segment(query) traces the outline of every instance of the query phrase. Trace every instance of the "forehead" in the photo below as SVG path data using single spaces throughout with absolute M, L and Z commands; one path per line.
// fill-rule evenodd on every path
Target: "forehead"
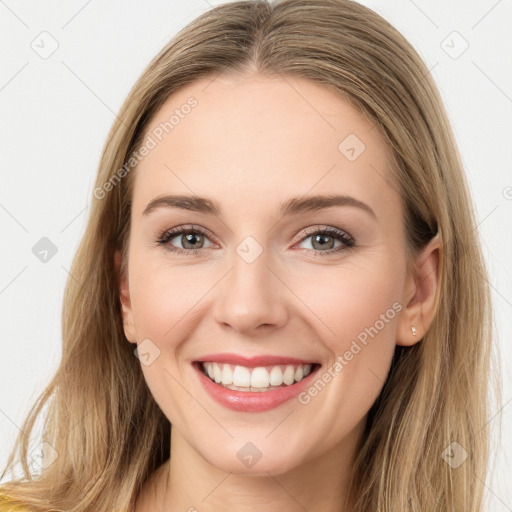
M 202 79 L 186 86 L 168 98 L 146 128 L 145 141 L 152 140 L 152 148 L 137 166 L 135 177 L 134 208 L 140 200 L 150 199 L 155 195 L 166 192 L 206 195 L 216 194 L 222 201 L 236 189 L 238 199 L 243 202 L 250 197 L 253 202 L 257 196 L 263 201 L 272 197 L 324 193 L 332 193 L 334 189 L 348 193 L 358 193 L 370 198 L 374 196 L 384 202 L 391 200 L 396 191 L 391 182 L 391 152 L 376 125 L 338 93 L 306 79 L 291 77 L 268 78 L 256 74 L 248 77 L 228 76 Z

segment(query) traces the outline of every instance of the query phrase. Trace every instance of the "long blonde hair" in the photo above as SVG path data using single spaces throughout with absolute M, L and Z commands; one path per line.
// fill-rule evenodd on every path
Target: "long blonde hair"
M 285 0 L 271 3 L 262 0 L 233 2 L 215 7 L 189 24 L 152 60 L 131 91 L 109 133 L 99 164 L 95 193 L 92 199 L 87 227 L 73 263 L 65 292 L 62 317 L 63 357 L 54 378 L 38 398 L 23 425 L 3 475 L 19 461 L 25 475 L 0 487 L 14 499 L 38 511 L 63 510 L 78 512 L 129 510 L 147 477 L 170 456 L 170 424 L 154 400 L 146 384 L 139 363 L 123 333 L 114 251 L 121 248 L 125 265 L 129 229 L 133 172 L 118 173 L 138 146 L 149 121 L 169 95 L 200 78 L 257 69 L 264 76 L 290 75 L 309 79 L 340 93 L 374 121 L 394 152 L 396 175 L 405 209 L 405 223 L 411 259 L 437 233 L 442 241 L 441 288 L 436 315 L 423 340 L 412 347 L 397 347 L 390 372 L 381 393 L 370 411 L 353 473 L 352 489 L 360 512 L 437 511 L 481 512 L 488 453 L 487 398 L 492 329 L 489 290 L 467 183 L 445 110 L 431 76 L 417 53 L 397 30 L 373 11 L 350 0 Z M 55 460 L 36 474 L 29 464 L 29 438 L 38 417 L 44 416 L 44 439 Z M 445 461 L 444 452 L 455 441 L 469 456 L 457 469 Z

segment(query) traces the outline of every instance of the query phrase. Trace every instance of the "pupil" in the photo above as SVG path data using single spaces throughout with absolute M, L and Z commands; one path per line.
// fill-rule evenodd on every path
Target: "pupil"
M 197 243 L 197 239 L 198 239 L 203 235 L 198 235 L 190 233 L 185 235 L 184 236 L 186 241 L 183 245 L 184 247 L 191 248 L 197 248 L 193 246 L 195 245 L 193 244 Z M 192 245 L 192 247 L 187 247 L 187 245 Z
M 329 243 L 325 240 L 330 238 L 332 241 L 332 237 L 328 235 L 324 235 L 320 234 L 315 236 L 314 241 L 320 243 L 320 246 L 322 247 L 326 246 L 324 245 Z M 329 247 L 327 248 L 331 248 L 333 247 Z

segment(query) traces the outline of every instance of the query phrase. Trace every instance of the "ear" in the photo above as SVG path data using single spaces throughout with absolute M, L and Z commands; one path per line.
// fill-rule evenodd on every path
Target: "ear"
M 135 326 L 133 316 L 128 281 L 128 277 L 125 272 L 121 272 L 121 252 L 116 249 L 114 256 L 114 263 L 117 280 L 122 311 L 122 315 L 124 331 L 126 337 L 129 342 L 136 344 Z
M 441 286 L 441 278 L 442 244 L 438 233 L 423 250 L 408 274 L 404 288 L 402 304 L 406 304 L 400 317 L 397 335 L 397 344 L 403 346 L 412 346 L 423 338 L 431 323 L 436 311 Z M 413 325 L 417 334 L 413 335 Z

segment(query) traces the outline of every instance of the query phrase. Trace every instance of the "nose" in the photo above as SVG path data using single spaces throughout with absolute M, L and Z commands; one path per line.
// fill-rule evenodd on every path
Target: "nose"
M 219 283 L 214 308 L 214 319 L 225 328 L 229 328 L 239 333 L 250 334 L 257 334 L 261 332 L 279 328 L 286 324 L 289 314 L 287 304 L 287 288 L 277 276 L 278 272 L 269 266 L 270 262 L 265 250 L 254 262 L 249 262 L 240 257 L 238 253 L 233 253 L 232 266 L 225 278 Z

